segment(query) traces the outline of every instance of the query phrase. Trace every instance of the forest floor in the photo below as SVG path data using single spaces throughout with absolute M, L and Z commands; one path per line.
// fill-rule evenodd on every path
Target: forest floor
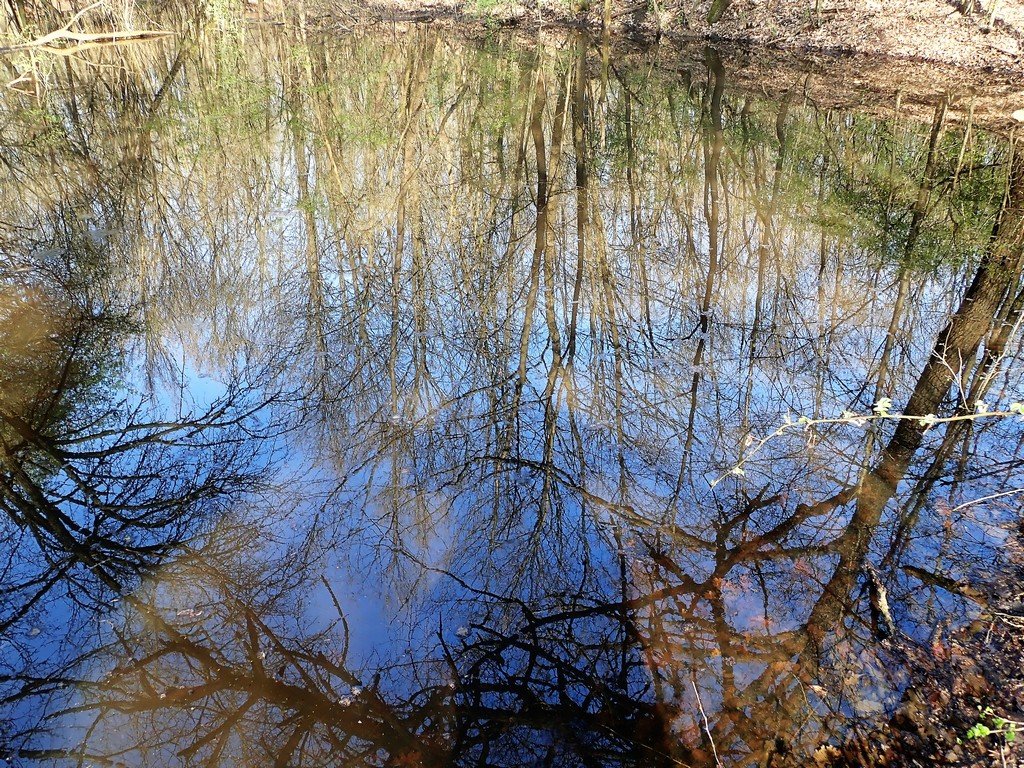
M 1024 76 L 1024 0 L 611 0 L 611 31 L 635 38 L 666 37 L 745 43 L 797 51 L 864 54 L 914 61 L 942 63 L 974 71 L 981 78 L 987 73 Z M 335 0 L 338 6 L 394 19 L 418 21 L 455 20 L 497 26 L 535 27 L 544 25 L 601 28 L 604 12 L 603 0 Z

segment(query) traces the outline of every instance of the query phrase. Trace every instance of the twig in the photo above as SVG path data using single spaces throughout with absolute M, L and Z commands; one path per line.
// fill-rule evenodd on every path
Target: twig
M 16 79 L 7 83 L 5 87 L 11 89 L 24 93 L 33 93 L 29 91 L 23 88 L 17 87 L 24 82 L 34 82 L 34 72 L 25 72 L 17 77 Z
M 704 721 L 704 729 L 708 736 L 715 761 L 715 765 L 721 768 L 721 764 L 713 738 L 710 728 L 709 721 L 702 705 L 701 698 L 695 681 L 691 679 L 691 684 L 695 693 L 699 711 Z
M 926 430 L 936 425 L 977 420 L 983 418 L 1004 418 L 1017 416 L 1024 419 L 1024 404 L 1014 402 L 1009 410 L 1003 411 L 980 410 L 973 413 L 967 413 L 946 417 L 938 417 L 933 414 L 918 416 L 899 413 L 891 413 L 886 410 L 877 411 L 872 414 L 856 414 L 845 412 L 839 417 L 813 419 L 802 415 L 797 421 L 792 421 L 790 417 L 777 429 L 760 440 L 727 471 L 710 483 L 710 489 L 714 488 L 725 479 L 732 475 L 742 476 L 744 465 L 762 450 L 767 443 L 787 432 L 798 428 L 803 431 L 807 431 L 816 426 L 831 424 L 850 424 L 861 426 L 874 421 L 910 421 L 920 423 Z
M 84 17 L 87 13 L 103 4 L 104 0 L 96 0 L 96 1 L 74 14 L 70 20 L 59 31 L 68 31 L 78 21 Z
M 103 4 L 103 0 L 97 0 L 95 2 L 73 15 L 71 19 L 62 27 L 35 40 L 18 46 L 14 46 L 15 49 L 23 47 L 27 47 L 37 43 L 43 45 L 51 40 L 60 38 L 62 34 L 70 32 L 71 27 L 82 18 L 90 11 Z
M 1006 496 L 1024 492 L 1024 487 L 985 496 L 970 501 L 964 502 L 951 509 L 950 512 L 955 512 L 968 506 Z
M 153 40 L 169 35 L 170 33 L 144 37 L 131 37 L 99 40 L 90 42 L 77 43 L 73 45 L 63 46 L 46 45 L 35 48 L 34 51 L 65 57 L 73 57 L 85 51 L 110 46 L 124 45 Z M 12 49 L 0 49 L 1 54 Z

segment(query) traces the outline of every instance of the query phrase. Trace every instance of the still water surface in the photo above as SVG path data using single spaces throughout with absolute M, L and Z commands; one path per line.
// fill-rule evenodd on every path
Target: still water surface
M 916 658 L 979 609 L 950 586 L 999 572 L 1021 482 L 1021 426 L 1009 417 L 939 424 L 835 417 L 870 414 L 880 397 L 914 417 L 1005 409 L 1022 394 L 1018 341 L 1024 177 L 1003 138 L 951 125 L 940 105 L 930 126 L 903 116 L 896 103 L 873 115 L 816 108 L 795 88 L 775 99 L 730 77 L 735 63 L 709 51 L 669 74 L 638 54 L 608 58 L 584 39 L 527 47 L 510 38 L 465 44 L 422 30 L 312 38 L 300 30 L 246 27 L 187 33 L 158 45 L 44 67 L 30 91 L 11 89 L 0 104 L 0 748 L 14 765 L 177 766 L 605 766 L 802 764 L 816 747 L 898 705 Z M 886 586 L 891 623 L 880 608 L 878 584 Z

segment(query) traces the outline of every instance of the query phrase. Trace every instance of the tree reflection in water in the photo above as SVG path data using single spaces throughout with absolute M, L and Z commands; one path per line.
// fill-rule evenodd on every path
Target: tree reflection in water
M 629 58 L 612 68 L 579 39 L 561 49 L 475 48 L 416 31 L 387 38 L 358 33 L 324 44 L 305 29 L 250 29 L 245 49 L 213 31 L 126 55 L 117 78 L 80 63 L 53 79 L 39 106 L 7 103 L 0 145 L 7 167 L 0 317 L 0 492 L 6 548 L 0 604 L 2 744 L 12 758 L 50 765 L 785 765 L 893 705 L 932 635 L 973 610 L 939 585 L 996 567 L 1006 507 L 963 503 L 1018 486 L 1020 430 L 1007 421 L 821 427 L 780 437 L 718 485 L 749 445 L 791 413 L 865 412 L 887 394 L 910 416 L 973 411 L 976 401 L 1016 398 L 1024 190 L 1021 145 L 951 127 L 945 102 L 929 126 L 759 97 L 730 82 L 730 65 L 709 52 L 684 75 L 668 77 Z M 886 639 L 869 600 L 868 563 L 887 586 L 898 631 Z

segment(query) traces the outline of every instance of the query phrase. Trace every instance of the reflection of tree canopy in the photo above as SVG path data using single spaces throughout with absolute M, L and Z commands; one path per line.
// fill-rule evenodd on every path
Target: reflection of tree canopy
M 0 734 L 13 744 L 37 726 L 30 702 L 36 697 L 55 697 L 77 674 L 76 643 L 90 644 L 109 602 L 200 531 L 207 521 L 227 515 L 238 501 L 258 490 L 274 449 L 270 439 L 281 427 L 259 415 L 276 396 L 268 390 L 257 393 L 245 377 L 235 377 L 209 405 L 193 406 L 181 398 L 174 408 L 161 407 L 154 398 L 134 394 L 125 361 L 127 334 L 134 332 L 133 312 L 103 294 L 103 265 L 96 263 L 96 246 L 84 234 L 56 227 L 45 249 L 37 243 L 19 246 L 34 249 L 27 258 L 12 246 L 3 255 L 14 268 L 4 286 L 1 325 L 3 366 L 0 393 L 0 524 L 8 550 L 2 570 L 3 595 L 0 599 L 0 630 L 7 639 L 0 661 L 3 700 L 21 717 L 12 719 L 11 731 Z
M 822 111 L 791 98 L 777 104 L 731 89 L 728 66 L 712 55 L 685 79 L 596 64 L 583 41 L 565 51 L 472 50 L 417 31 L 388 42 L 358 34 L 322 46 L 301 29 L 275 36 L 254 31 L 243 57 L 229 36 L 192 41 L 117 84 L 121 112 L 112 112 L 103 76 L 72 67 L 37 110 L 11 108 L 1 151 L 37 172 L 12 179 L 24 202 L 7 206 L 25 227 L 52 233 L 44 259 L 11 226 L 3 248 L 12 276 L 1 325 L 11 374 L 2 387 L 3 503 L 13 549 L 0 619 L 20 633 L 4 672 L 12 712 L 40 695 L 79 738 L 68 754 L 111 764 L 714 764 L 801 757 L 855 715 L 874 715 L 900 694 L 900 666 L 955 601 L 935 585 L 966 576 L 994 552 L 981 527 L 959 503 L 1018 482 L 1015 427 L 963 424 L 926 433 L 916 421 L 862 431 L 846 423 L 779 439 L 723 484 L 708 486 L 787 413 L 862 411 L 887 394 L 910 416 L 970 411 L 976 401 L 1017 392 L 1015 330 L 1020 317 L 1021 183 L 1019 149 L 988 135 L 950 130 L 942 104 L 931 127 Z M 67 623 L 86 658 L 63 648 L 43 671 L 29 672 L 39 622 L 61 623 L 65 604 L 82 606 Z M 886 580 L 902 637 L 885 642 L 866 587 L 865 562 Z M 3 737 L 24 756 L 56 757 L 67 744 L 45 740 L 34 721 Z M 121 594 L 122 611 L 97 628 L 96 604 Z M 71 238 L 39 213 L 65 209 Z M 205 408 L 203 374 L 220 383 Z

